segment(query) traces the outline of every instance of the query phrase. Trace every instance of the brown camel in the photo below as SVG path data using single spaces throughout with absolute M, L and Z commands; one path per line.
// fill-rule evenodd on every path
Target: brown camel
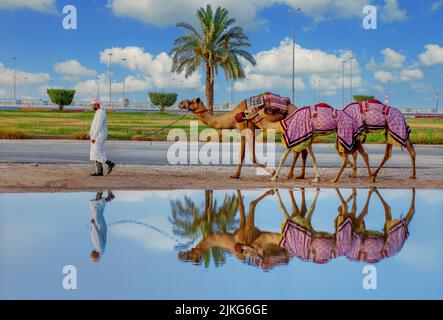
M 289 256 L 287 252 L 279 246 L 281 234 L 274 232 L 262 231 L 255 226 L 255 210 L 258 203 L 270 195 L 274 194 L 274 190 L 269 190 L 254 200 L 250 202 L 247 216 L 241 192 L 237 189 L 237 197 L 240 219 L 238 229 L 232 233 L 222 231 L 205 236 L 194 248 L 187 252 L 179 252 L 179 259 L 186 261 L 200 262 L 203 256 L 204 252 L 214 247 L 221 248 L 233 254 L 235 257 L 252 265 L 259 266 L 264 270 L 268 270 L 280 264 L 287 264 L 289 261 Z
M 199 120 L 208 126 L 217 129 L 237 129 L 242 132 L 240 140 L 240 160 L 235 174 L 229 177 L 236 179 L 240 178 L 241 170 L 244 162 L 246 142 L 249 146 L 251 160 L 254 164 L 263 169 L 271 175 L 275 174 L 275 170 L 269 169 L 265 165 L 257 161 L 255 150 L 255 138 L 256 140 L 255 129 L 257 128 L 264 131 L 273 130 L 276 132 L 281 132 L 281 129 L 277 121 L 272 122 L 263 117 L 263 110 L 258 111 L 259 117 L 259 121 L 247 120 L 240 123 L 236 121 L 235 116 L 240 113 L 247 112 L 247 105 L 245 100 L 244 100 L 231 110 L 221 115 L 217 116 L 210 113 L 199 97 L 192 100 L 184 100 L 179 103 L 179 108 L 182 110 L 189 110 L 199 118 Z M 307 157 L 307 153 L 305 150 L 302 154 L 303 165 L 302 170 L 298 178 L 304 178 L 305 170 L 305 162 Z M 300 154 L 294 153 L 294 159 L 294 164 Z M 293 106 L 289 110 L 289 114 L 297 109 Z M 293 170 L 291 170 L 288 178 L 293 177 Z
M 321 103 L 311 107 L 304 107 L 295 111 L 294 113 L 281 122 L 284 130 L 283 138 L 287 149 L 281 157 L 279 166 L 276 173 L 271 180 L 276 182 L 279 172 L 292 148 L 295 152 L 300 152 L 306 149 L 312 161 L 315 173 L 315 178 L 313 182 L 319 182 L 319 173 L 316 160 L 312 150 L 312 144 L 315 137 L 322 135 L 329 135 L 337 133 L 336 147 L 339 154 L 342 158 L 342 163 L 337 175 L 331 182 L 333 183 L 337 182 L 348 163 L 353 169 L 352 177 L 356 175 L 357 166 L 349 161 L 349 155 L 352 155 L 355 160 L 357 151 L 361 154 L 363 158 L 370 177 L 372 176 L 369 162 L 369 158 L 358 137 L 359 133 L 359 129 L 355 120 L 345 112 L 341 110 L 334 110 L 331 106 Z

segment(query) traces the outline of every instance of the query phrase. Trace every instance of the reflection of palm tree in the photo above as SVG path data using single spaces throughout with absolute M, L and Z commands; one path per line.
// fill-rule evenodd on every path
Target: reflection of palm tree
M 217 199 L 213 199 L 213 190 L 205 190 L 205 201 L 203 205 L 199 206 L 189 197 L 185 197 L 183 201 L 179 200 L 171 201 L 172 215 L 170 221 L 173 225 L 173 234 L 184 239 L 190 239 L 185 243 L 181 244 L 179 247 L 180 250 L 188 250 L 196 240 L 201 237 L 205 237 L 216 232 L 231 232 L 236 229 L 237 223 L 235 216 L 237 211 L 238 203 L 236 195 L 230 195 L 226 194 L 222 203 L 219 207 Z M 203 259 L 206 268 L 209 266 L 211 257 L 217 267 L 225 262 L 225 256 L 223 250 L 219 248 L 213 248 L 204 253 Z

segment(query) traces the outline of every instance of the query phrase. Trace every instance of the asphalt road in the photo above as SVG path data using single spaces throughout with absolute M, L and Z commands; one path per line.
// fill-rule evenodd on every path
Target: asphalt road
M 89 141 L 59 140 L 0 140 L 0 162 L 39 163 L 89 163 Z M 108 157 L 118 164 L 151 165 L 174 164 L 168 160 L 167 153 L 173 143 L 169 142 L 108 141 L 106 147 Z M 187 164 L 202 165 L 213 164 L 220 165 L 237 163 L 239 146 L 237 142 L 230 145 L 224 144 L 225 151 L 214 157 L 212 163 L 204 162 L 204 158 L 195 156 L 208 153 L 201 152 L 201 148 L 208 148 L 209 144 L 199 143 L 200 152 L 196 152 L 190 147 L 185 145 L 183 150 L 193 150 L 192 152 L 182 153 L 184 156 L 180 164 Z M 417 168 L 443 168 L 443 146 L 437 146 L 417 145 Z M 314 149 L 319 165 L 325 167 L 332 167 L 339 166 L 341 161 L 334 148 L 333 144 L 314 144 Z M 408 152 L 395 147 L 392 157 L 385 166 L 390 168 L 407 167 L 411 166 Z M 372 145 L 368 144 L 364 146 L 370 156 L 371 166 L 376 166 L 383 158 L 385 145 Z M 275 153 L 269 153 L 269 159 L 277 164 L 284 148 L 278 143 L 275 147 Z M 222 147 L 212 144 L 213 147 L 222 151 Z M 359 167 L 363 164 L 360 156 L 359 157 Z M 245 163 L 250 164 L 248 154 Z M 226 162 L 230 155 L 232 160 Z M 286 166 L 291 162 L 288 158 Z M 257 145 L 259 149 L 264 145 Z M 262 157 L 262 162 L 267 158 Z M 221 161 L 224 156 L 225 161 Z M 264 147 L 265 152 L 266 156 L 266 147 Z

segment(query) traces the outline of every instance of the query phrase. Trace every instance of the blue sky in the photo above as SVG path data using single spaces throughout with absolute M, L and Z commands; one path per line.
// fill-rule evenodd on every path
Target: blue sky
M 373 94 L 383 100 L 387 90 L 390 94 L 390 104 L 401 108 L 410 107 L 434 108 L 436 92 L 443 90 L 443 0 L 422 0 L 416 1 L 394 0 L 281 0 L 258 0 L 254 1 L 214 0 L 209 3 L 226 7 L 239 25 L 245 28 L 252 44 L 250 50 L 255 56 L 258 63 L 256 68 L 246 65 L 247 80 L 235 82 L 235 101 L 266 91 L 271 91 L 291 97 L 292 48 L 291 15 L 288 8 L 302 7 L 296 19 L 296 105 L 305 105 L 321 101 L 340 107 L 342 103 L 342 61 L 347 60 L 345 67 L 345 102 L 349 101 L 350 64 L 348 58 L 353 56 L 353 94 Z M 186 80 L 183 75 L 171 75 L 170 70 L 171 59 L 168 54 L 175 38 L 183 33 L 174 26 L 179 21 L 195 22 L 195 10 L 209 2 L 194 0 L 107 0 L 85 1 L 27 0 L 0 0 L 0 97 L 12 97 L 13 57 L 17 57 L 17 97 L 43 98 L 45 89 L 50 86 L 77 88 L 77 99 L 88 99 L 96 96 L 99 81 L 102 100 L 109 100 L 108 52 L 113 51 L 113 99 L 121 99 L 124 77 L 128 99 L 135 101 L 147 101 L 147 91 L 177 91 L 181 99 L 204 95 L 204 74 L 198 73 Z M 368 3 L 377 7 L 377 30 L 367 30 L 362 27 L 363 7 Z M 63 29 L 63 6 L 73 4 L 77 10 L 77 30 Z M 220 75 L 216 80 L 216 104 L 231 102 L 229 84 Z

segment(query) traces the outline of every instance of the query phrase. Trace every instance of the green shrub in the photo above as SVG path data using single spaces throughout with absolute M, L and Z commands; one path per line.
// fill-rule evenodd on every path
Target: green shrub
M 58 89 L 48 89 L 47 92 L 51 100 L 51 102 L 58 105 L 60 111 L 62 111 L 64 106 L 69 105 L 72 103 L 76 90 Z
M 166 108 L 171 106 L 176 102 L 177 98 L 177 94 L 175 93 L 160 93 L 150 92 L 149 95 L 152 104 L 160 109 L 160 112 L 165 112 Z

